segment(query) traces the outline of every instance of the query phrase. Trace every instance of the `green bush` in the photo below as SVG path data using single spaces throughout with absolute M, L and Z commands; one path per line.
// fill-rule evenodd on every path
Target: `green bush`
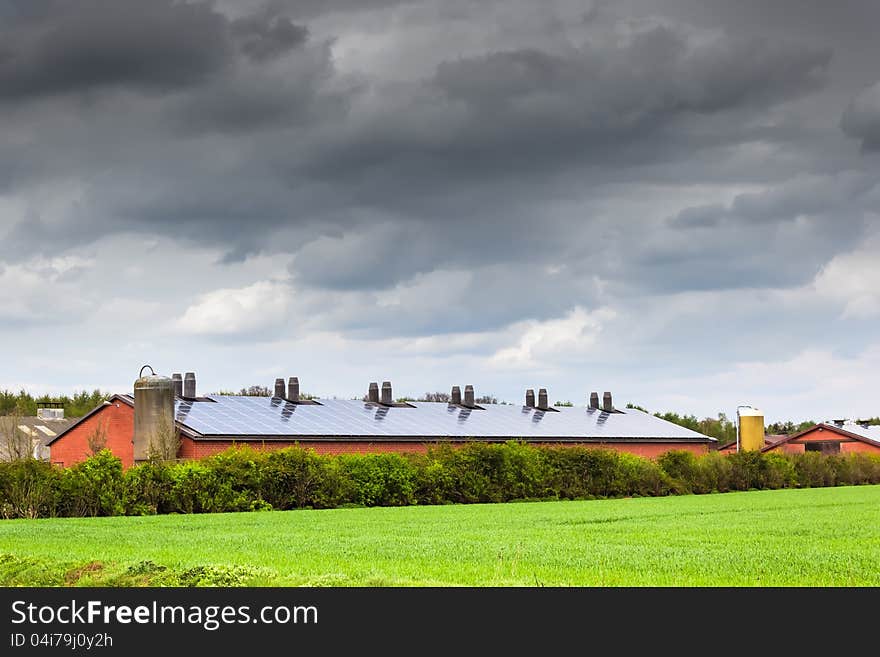
M 344 499 L 350 503 L 367 506 L 402 506 L 415 503 L 416 479 L 415 469 L 411 461 L 398 454 L 392 453 L 380 453 L 382 454 L 342 455 L 335 458 L 343 484 Z
M 112 454 L 109 449 L 104 449 L 84 461 L 64 470 L 62 480 L 63 505 L 65 509 L 65 515 L 76 516 L 110 516 L 121 515 L 125 512 L 123 467 L 120 459 Z
M 589 499 L 597 497 L 606 497 L 614 495 L 619 468 L 619 454 L 611 450 L 573 446 L 570 447 L 547 448 L 545 455 L 549 470 L 553 489 L 561 499 Z
M 318 455 L 312 450 L 295 447 L 271 452 L 263 463 L 263 498 L 277 509 L 312 508 L 331 508 L 337 506 L 342 500 L 342 483 L 338 469 L 334 467 L 331 458 Z
M 675 493 L 689 493 L 694 492 L 698 479 L 698 459 L 693 453 L 682 450 L 674 450 L 665 453 L 659 457 L 658 464 L 662 470 L 669 478 L 670 485 Z
M 62 471 L 46 462 L 30 459 L 7 462 L 0 462 L 0 515 L 4 518 L 29 518 L 52 517 L 59 515 L 59 504 L 62 498 Z
M 226 512 L 349 506 L 389 506 L 547 499 L 576 499 L 720 492 L 755 489 L 826 486 L 880 483 L 880 456 L 859 453 L 828 456 L 815 452 L 792 454 L 749 452 L 727 455 L 714 452 L 698 457 L 685 451 L 670 451 L 654 461 L 627 453 L 580 446 L 542 447 L 519 442 L 492 444 L 474 442 L 462 446 L 440 445 L 422 454 L 377 454 L 326 456 L 296 446 L 266 453 L 239 446 L 200 461 L 147 463 L 123 470 L 120 460 L 106 450 L 68 469 L 31 459 L 0 463 L 0 518 Z

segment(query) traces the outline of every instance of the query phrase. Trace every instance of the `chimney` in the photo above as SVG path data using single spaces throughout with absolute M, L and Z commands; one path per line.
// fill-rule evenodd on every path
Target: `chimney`
M 537 405 L 539 409 L 544 410 L 548 409 L 549 405 L 548 400 L 547 390 L 544 388 L 540 388 L 538 394 L 538 403 Z
M 462 401 L 460 386 L 453 386 L 451 393 L 451 399 L 450 401 L 452 404 L 461 405 Z
M 389 405 L 393 403 L 392 390 L 392 386 L 390 381 L 385 381 L 382 383 L 381 394 L 381 403 L 385 405 Z
M 599 409 L 599 400 L 597 392 L 593 392 L 590 394 L 589 409 Z
M 379 403 L 379 390 L 377 382 L 371 382 L 369 385 L 368 397 L 368 401 L 374 403 Z
M 172 379 L 173 393 L 175 397 L 183 397 L 183 381 L 181 373 L 172 373 Z
M 288 379 L 287 392 L 287 400 L 293 402 L 298 402 L 300 393 L 298 377 L 291 377 Z
M 471 408 L 475 407 L 475 402 L 474 389 L 472 385 L 466 385 L 464 395 L 464 406 Z
M 607 391 L 603 393 L 603 411 L 609 412 L 613 411 L 612 397 L 611 393 Z
M 525 399 L 525 406 L 531 408 L 535 408 L 535 394 L 533 389 L 527 389 Z
M 192 399 L 196 397 L 196 378 L 194 372 L 186 372 L 184 376 L 183 385 L 183 396 Z
M 274 388 L 274 398 L 285 398 L 285 384 L 283 378 L 276 378 Z

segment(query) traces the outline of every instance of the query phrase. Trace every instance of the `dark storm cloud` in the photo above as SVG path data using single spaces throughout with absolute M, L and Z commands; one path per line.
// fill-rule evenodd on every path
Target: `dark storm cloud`
M 138 0 L 84 0 L 79 2 L 36 2 L 24 12 L 10 12 L 0 26 L 0 98 L 13 99 L 72 92 L 84 92 L 96 88 L 118 85 L 166 90 L 191 84 L 223 68 L 230 54 L 226 19 L 205 3 L 181 3 L 168 0 L 145 2 Z
M 579 162 L 631 164 L 646 157 L 664 157 L 658 143 L 677 121 L 693 121 L 703 115 L 768 106 L 799 96 L 820 86 L 831 54 L 827 49 L 722 36 L 706 44 L 691 43 L 685 34 L 662 25 L 634 34 L 625 42 L 571 49 L 563 56 L 535 50 L 504 51 L 439 63 L 435 74 L 419 86 L 394 90 L 387 110 L 372 117 L 357 131 L 348 130 L 319 147 L 307 164 L 307 172 L 318 177 L 361 176 L 391 170 L 407 179 L 420 175 L 432 185 L 441 171 L 445 180 L 474 179 L 536 171 L 540 174 Z M 648 144 L 650 155 L 639 147 Z
M 861 141 L 863 151 L 875 151 L 880 150 L 880 81 L 872 86 L 865 89 L 855 96 L 846 109 L 841 120 L 841 127 L 848 136 Z
M 773 183 L 831 159 L 808 144 L 811 134 L 783 109 L 825 90 L 833 55 L 825 42 L 731 31 L 700 32 L 674 21 L 620 22 L 606 11 L 590 14 L 591 36 L 566 42 L 552 34 L 542 45 L 506 46 L 455 58 L 454 40 L 421 63 L 422 76 L 399 80 L 378 70 L 340 72 L 335 61 L 332 39 L 317 43 L 297 17 L 323 13 L 306 2 L 299 14 L 280 3 L 259 4 L 252 14 L 226 16 L 216 5 L 163 2 L 132 4 L 134 22 L 124 22 L 126 3 L 90 2 L 73 11 L 57 7 L 19 19 L 5 53 L 55 52 L 47 33 L 90 34 L 63 42 L 70 71 L 50 76 L 36 56 L 28 69 L 0 64 L 0 74 L 32 80 L 9 87 L 30 96 L 92 91 L 88 105 L 58 98 L 43 103 L 41 114 L 8 116 L 8 135 L 1 132 L 22 164 L 0 163 L 0 184 L 12 190 L 56 183 L 76 187 L 76 203 L 64 206 L 62 219 L 47 213 L 20 222 L 5 236 L 3 248 L 9 259 L 51 243 L 53 249 L 84 243 L 113 232 L 159 233 L 224 250 L 223 262 L 237 262 L 262 251 L 291 254 L 290 272 L 300 285 L 332 291 L 386 289 L 433 270 L 497 266 L 499 281 L 518 263 L 536 270 L 569 264 L 576 283 L 556 283 L 560 296 L 536 306 L 541 313 L 556 311 L 594 275 L 628 286 L 672 289 L 777 282 L 778 267 L 761 262 L 715 267 L 716 276 L 698 274 L 723 251 L 678 249 L 675 234 L 703 228 L 788 223 L 817 203 L 821 184 L 793 189 L 790 199 L 774 200 L 773 192 L 683 210 L 672 223 L 613 206 L 651 185 Z M 782 153 L 742 165 L 736 152 L 753 143 L 772 144 Z M 163 90 L 149 97 L 102 94 L 106 87 Z M 811 246 L 825 231 L 819 224 L 791 237 Z M 649 247 L 634 246 L 623 228 L 658 239 Z M 468 6 L 476 24 L 495 21 L 492 11 Z M 830 252 L 852 243 L 853 227 L 827 246 Z M 343 3 L 325 8 L 367 11 L 368 6 Z M 783 278 L 800 281 L 816 263 Z M 860 206 L 852 206 L 850 226 L 856 225 Z M 859 190 L 843 187 L 839 200 Z

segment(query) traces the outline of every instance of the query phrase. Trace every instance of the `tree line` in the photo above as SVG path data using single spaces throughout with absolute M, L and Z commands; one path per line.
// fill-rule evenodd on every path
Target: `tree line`
M 84 390 L 76 392 L 71 396 L 67 395 L 58 395 L 54 396 L 46 394 L 39 396 L 34 396 L 25 390 L 21 390 L 16 393 L 9 390 L 0 391 L 0 415 L 7 416 L 35 416 L 39 407 L 56 407 L 61 406 L 64 410 L 65 417 L 80 417 L 86 414 L 111 396 L 111 393 L 96 389 L 91 391 Z

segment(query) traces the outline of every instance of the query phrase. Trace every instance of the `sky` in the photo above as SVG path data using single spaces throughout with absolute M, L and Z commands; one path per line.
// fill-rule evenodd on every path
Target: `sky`
M 127 393 L 145 362 L 161 373 L 195 371 L 200 394 L 273 383 L 276 377 L 298 376 L 304 393 L 360 398 L 372 381 L 392 380 L 396 397 L 473 384 L 477 393 L 519 403 L 526 388 L 548 388 L 550 399 L 583 405 L 592 390 L 657 411 L 733 416 L 739 404 L 758 406 L 769 421 L 880 416 L 880 41 L 880 4 L 870 0 L 625 0 L 621 1 L 439 0 L 264 0 L 201 2 L 162 0 L 0 0 L 0 388 L 57 394 L 91 388 Z

